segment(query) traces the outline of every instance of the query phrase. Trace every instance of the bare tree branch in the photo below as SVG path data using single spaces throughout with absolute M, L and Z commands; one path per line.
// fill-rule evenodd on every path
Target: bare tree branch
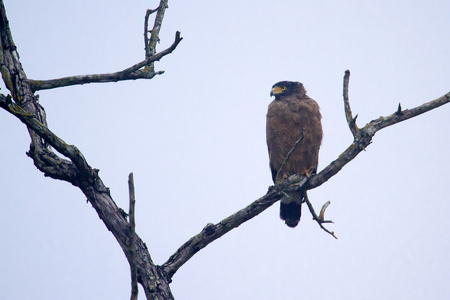
M 30 79 L 30 83 L 34 91 L 44 90 L 71 86 L 76 85 L 80 85 L 94 83 L 103 83 L 123 81 L 127 80 L 146 79 L 151 79 L 157 75 L 162 75 L 164 71 L 155 72 L 144 70 L 141 70 L 128 74 L 123 71 L 112 73 L 97 74 L 83 75 L 70 76 L 56 79 L 44 80 L 36 80 Z
M 3 1 L 0 1 L 0 31 L 1 35 L 0 42 L 0 49 L 2 50 L 0 54 L 0 63 L 2 78 L 13 99 L 26 111 L 34 111 L 37 118 L 42 124 L 46 125 L 46 119 L 45 112 L 42 106 L 40 106 L 38 97 L 33 94 L 25 73 L 22 68 L 16 46 L 13 41 Z M 32 143 L 38 147 L 45 147 L 42 140 L 34 132 L 29 129 L 29 133 L 32 140 Z
M 175 39 L 172 45 L 168 48 L 158 53 L 153 55 L 149 58 L 124 70 L 123 72 L 126 73 L 131 73 L 136 71 L 145 66 L 149 65 L 151 62 L 158 61 L 163 57 L 173 52 L 181 41 L 183 39 L 179 31 L 177 31 L 175 35 Z
M 424 113 L 450 102 L 450 91 L 448 93 L 436 99 L 409 110 L 403 110 L 398 113 L 398 110 L 391 115 L 373 120 L 360 129 L 353 142 L 336 160 L 331 163 L 319 173 L 310 179 L 305 186 L 306 189 L 312 189 L 321 185 L 337 173 L 349 162 L 353 159 L 370 144 L 372 139 L 376 132 L 384 128 L 406 120 Z M 301 180 L 300 175 L 297 180 Z
M 127 80 L 144 79 L 150 79 L 157 75 L 162 75 L 164 71 L 155 72 L 147 69 L 139 70 L 142 68 L 149 65 L 154 62 L 173 52 L 181 41 L 183 39 L 177 30 L 175 37 L 175 39 L 170 47 L 130 67 L 118 72 L 112 73 L 87 75 L 71 76 L 57 79 L 47 80 L 29 80 L 33 91 L 43 90 L 56 88 L 75 85 L 79 85 L 91 83 L 96 83 L 115 82 Z
M 357 115 L 353 118 L 352 113 L 349 102 L 349 98 L 348 94 L 349 84 L 350 71 L 346 70 L 345 72 L 343 84 L 343 90 L 344 106 L 346 119 L 350 130 L 355 138 L 357 134 L 359 129 L 356 125 L 356 121 Z
M 135 214 L 135 195 L 134 180 L 133 173 L 130 173 L 128 181 L 129 189 L 129 212 L 130 234 L 130 251 L 129 260 L 131 276 L 131 284 L 132 290 L 130 300 L 137 300 L 138 296 L 137 274 L 137 270 L 135 256 L 136 249 Z
M 124 70 L 112 73 L 97 74 L 70 76 L 57 79 L 45 80 L 28 80 L 33 92 L 40 90 L 50 89 L 75 85 L 79 85 L 93 83 L 100 83 L 115 82 L 127 80 L 146 79 L 151 79 L 157 75 L 162 75 L 164 71 L 154 72 L 154 62 L 159 60 L 174 51 L 182 39 L 180 32 L 176 31 L 175 40 L 170 47 L 156 54 L 156 46 L 159 41 L 159 34 L 166 8 L 168 8 L 168 0 L 161 0 L 159 6 L 155 10 L 148 9 L 146 13 L 144 25 L 145 59 L 142 61 Z M 148 37 L 148 23 L 150 15 L 157 11 L 154 25 L 152 30 L 150 40 Z
M 169 8 L 168 0 L 160 0 L 158 8 L 158 12 L 156 13 L 155 22 L 153 25 L 153 30 L 152 28 L 150 39 L 148 42 L 148 46 L 147 50 L 149 50 L 145 52 L 146 58 L 151 56 L 156 53 L 156 44 L 159 43 L 159 34 L 166 9 Z M 150 66 L 150 69 L 153 69 L 153 66 Z
M 18 54 L 12 38 L 3 1 L 0 0 L 0 66 L 3 79 L 12 96 L 0 94 L 0 106 L 23 122 L 29 130 L 32 141 L 28 154 L 33 160 L 37 168 L 47 176 L 57 179 L 65 180 L 80 188 L 94 208 L 102 221 L 118 242 L 128 260 L 132 260 L 131 255 L 132 245 L 135 244 L 134 251 L 137 273 L 137 280 L 143 287 L 147 299 L 173 299 L 167 278 L 161 275 L 159 269 L 153 262 L 146 246 L 137 234 L 132 235 L 135 239 L 134 243 L 130 239 L 130 225 L 123 214 L 123 210 L 118 207 L 111 197 L 109 190 L 103 183 L 98 174 L 99 170 L 91 168 L 79 150 L 74 146 L 68 145 L 47 127 L 45 112 L 39 103 L 20 63 Z M 157 60 L 173 51 L 182 38 L 177 32 L 175 45 L 155 55 L 149 60 Z M 61 159 L 46 146 L 48 144 L 65 156 L 70 160 Z M 139 64 L 124 71 L 132 72 L 140 68 Z
M 318 217 L 321 222 L 324 223 L 334 223 L 330 220 L 325 220 L 325 214 L 326 210 L 330 204 L 332 202 L 328 201 L 322 206 L 322 207 Z
M 27 127 L 33 131 L 59 152 L 69 158 L 76 166 L 79 171 L 85 176 L 89 177 L 92 173 L 92 168 L 88 164 L 80 151 L 74 145 L 68 145 L 45 126 L 38 119 L 33 113 L 27 112 L 20 106 L 12 102 L 11 97 L 5 97 L 4 101 L 0 101 L 0 106 L 15 116 L 24 123 Z
M 313 217 L 313 220 L 315 220 L 323 230 L 331 235 L 336 239 L 338 239 L 335 235 L 334 231 L 330 231 L 322 225 L 324 224 L 322 223 L 333 223 L 332 221 L 328 220 L 324 220 L 324 214 L 326 209 L 330 203 L 329 201 L 324 204 L 321 210 L 319 217 L 316 213 L 313 207 L 311 202 L 310 202 L 308 197 L 306 193 L 305 195 L 305 201 Z
M 398 111 L 391 115 L 386 117 L 381 117 L 368 123 L 365 127 L 359 130 L 353 142 L 336 160 L 332 162 L 319 173 L 309 178 L 299 174 L 292 175 L 280 183 L 270 188 L 266 195 L 255 201 L 250 205 L 216 224 L 208 224 L 200 233 L 193 237 L 180 247 L 160 268 L 171 278 L 179 268 L 191 258 L 196 253 L 205 247 L 210 243 L 219 238 L 229 231 L 257 215 L 282 198 L 285 192 L 292 191 L 309 190 L 318 187 L 327 181 L 336 174 L 349 162 L 353 159 L 370 144 L 373 137 L 376 132 L 386 127 L 413 117 L 433 109 L 450 102 L 450 92 L 441 97 L 410 110 Z M 334 233 L 323 227 L 322 223 L 330 222 L 321 220 L 313 210 L 311 203 L 307 203 L 314 218 L 324 230 L 335 237 Z
M 168 7 L 168 0 L 161 0 L 159 5 L 157 11 L 153 28 L 151 31 L 151 35 L 150 39 L 145 38 L 146 46 L 146 58 L 150 57 L 156 53 L 156 46 L 160 40 L 159 35 L 162 23 L 164 17 L 165 11 Z M 146 34 L 148 31 L 148 20 L 147 13 L 149 16 L 149 11 L 147 11 L 145 25 Z M 150 70 L 153 70 L 154 68 L 153 64 L 149 65 Z
M 200 233 L 191 238 L 184 244 L 161 266 L 161 270 L 170 278 L 174 275 L 176 271 L 196 253 L 212 242 L 221 237 L 228 232 L 254 217 L 272 205 L 284 196 L 284 191 L 288 189 L 290 182 L 288 177 L 288 179 L 280 183 L 275 186 L 271 186 L 266 194 L 246 207 L 233 214 L 216 224 L 207 224 Z M 303 176 L 300 186 L 309 179 L 305 176 Z
M 158 8 L 151 10 L 153 9 L 147 9 L 146 14 L 144 20 L 144 37 L 145 53 L 145 57 L 147 60 L 150 56 L 151 58 L 151 52 L 149 48 L 149 42 L 148 33 L 153 31 L 148 29 L 148 24 L 150 15 L 157 11 L 158 11 L 159 7 Z
M 49 150 L 37 148 L 32 144 L 30 148 L 29 156 L 35 159 L 35 165 L 47 176 L 57 179 L 65 180 L 80 188 L 94 208 L 105 225 L 112 233 L 122 248 L 128 260 L 131 261 L 130 255 L 132 242 L 130 240 L 130 226 L 122 214 L 122 210 L 117 206 L 111 197 L 109 190 L 103 183 L 98 175 L 99 170 L 90 168 L 86 163 L 87 168 L 82 164 L 61 160 Z M 163 299 L 173 299 L 167 280 L 161 276 L 157 267 L 153 262 L 146 246 L 142 240 L 135 234 L 135 243 L 136 247 L 135 258 L 137 268 L 138 280 L 143 286 L 148 299 L 157 299 L 163 295 Z M 30 113 L 25 113 L 21 112 L 17 114 L 9 108 L 8 96 L 0 95 L 0 106 L 13 114 L 17 117 L 29 127 L 36 131 L 36 133 L 57 150 L 63 153 L 69 153 L 68 156 L 72 157 L 72 151 L 76 151 L 74 155 L 75 159 L 80 159 L 81 154 L 76 147 L 68 145 L 49 130 L 37 121 L 35 116 Z M 65 164 L 58 165 L 61 161 Z M 63 177 L 60 173 L 67 174 Z M 87 170 L 91 173 L 82 172 Z

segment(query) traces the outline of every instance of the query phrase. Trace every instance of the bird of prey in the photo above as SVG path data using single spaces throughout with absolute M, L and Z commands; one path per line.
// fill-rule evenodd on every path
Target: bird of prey
M 273 85 L 270 95 L 276 98 L 270 103 L 268 108 L 266 129 L 270 166 L 274 183 L 277 184 L 293 174 L 304 174 L 308 176 L 316 172 L 318 164 L 318 156 L 323 134 L 322 129 L 320 108 L 316 101 L 306 95 L 306 91 L 302 83 L 287 81 L 282 81 Z M 299 223 L 301 214 L 301 206 L 303 199 L 306 195 L 306 191 L 288 193 L 280 202 L 280 218 L 290 227 L 295 227 Z

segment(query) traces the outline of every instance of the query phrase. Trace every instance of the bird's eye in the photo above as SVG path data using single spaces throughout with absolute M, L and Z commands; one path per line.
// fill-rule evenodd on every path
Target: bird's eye
M 282 91 L 286 90 L 286 87 L 281 87 L 281 90 L 284 90 Z

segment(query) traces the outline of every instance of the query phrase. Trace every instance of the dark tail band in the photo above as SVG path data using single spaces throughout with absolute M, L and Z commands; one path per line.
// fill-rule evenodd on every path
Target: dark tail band
M 296 227 L 298 224 L 300 220 L 301 214 L 301 201 L 299 202 L 295 201 L 295 202 L 286 203 L 280 202 L 280 218 L 285 221 L 286 225 L 292 228 Z

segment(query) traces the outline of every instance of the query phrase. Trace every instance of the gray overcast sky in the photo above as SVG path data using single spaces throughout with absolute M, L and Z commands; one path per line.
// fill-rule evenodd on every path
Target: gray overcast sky
M 360 126 L 380 116 L 392 114 L 400 101 L 405 110 L 434 99 L 450 91 L 449 1 L 170 1 L 162 29 L 159 51 L 172 44 L 176 29 L 185 37 L 177 49 L 155 66 L 167 73 L 152 80 L 78 86 L 40 92 L 40 99 L 46 110 L 50 128 L 65 141 L 81 149 L 91 166 L 101 169 L 100 175 L 120 207 L 128 209 L 127 175 L 134 171 L 137 197 L 137 229 L 157 264 L 163 263 L 183 243 L 210 222 L 215 223 L 265 194 L 271 182 L 265 138 L 265 118 L 271 85 L 280 80 L 297 80 L 304 84 L 310 96 L 319 102 L 323 115 L 324 139 L 320 154 L 319 170 L 335 159 L 353 140 L 345 121 L 342 99 L 342 78 L 346 69 L 351 69 L 350 100 Z M 450 220 L 449 149 L 450 106 L 446 106 L 379 132 L 367 149 L 322 187 L 309 192 L 311 200 L 317 208 L 330 199 L 327 216 L 336 222 L 328 227 L 336 232 L 339 241 L 324 233 L 305 211 L 300 226 L 292 230 L 279 221 L 277 204 L 199 252 L 175 274 L 171 287 L 176 299 L 448 299 L 450 295 Z M 0 184 L 1 188 L 0 299 L 129 299 L 129 266 L 120 248 L 79 190 L 69 184 L 45 178 L 26 155 L 30 142 L 25 127 L 8 113 L 0 110 Z M 11 28 L 27 76 L 33 79 L 48 79 L 73 75 L 119 71 L 143 59 L 143 22 L 146 8 L 155 8 L 157 1 L 84 0 L 80 1 L 4 0 Z

